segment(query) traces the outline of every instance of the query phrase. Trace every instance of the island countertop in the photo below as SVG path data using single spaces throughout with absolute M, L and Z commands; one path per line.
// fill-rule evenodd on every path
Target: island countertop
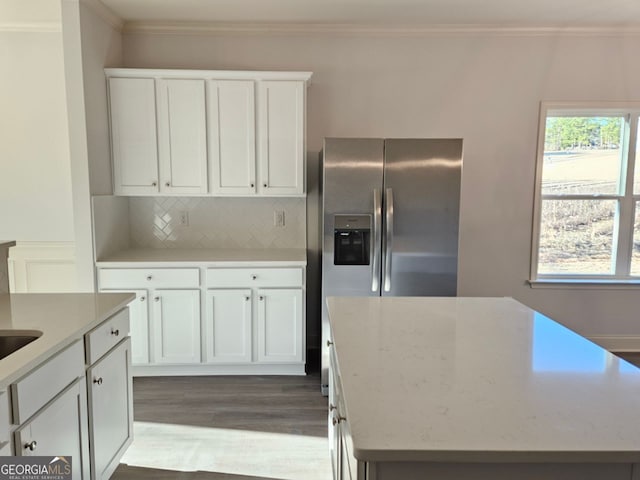
M 353 298 L 328 298 L 332 336 L 355 458 L 361 461 L 376 462 L 612 462 L 640 463 L 640 416 L 638 412 L 640 393 L 640 370 L 541 314 L 509 298 L 417 298 L 387 297 Z
M 0 389 L 19 378 L 41 362 L 83 336 L 87 332 L 126 306 L 136 295 L 127 293 L 70 293 L 68 294 L 0 294 L 0 330 L 36 330 L 43 333 L 39 338 L 6 357 L 0 360 Z

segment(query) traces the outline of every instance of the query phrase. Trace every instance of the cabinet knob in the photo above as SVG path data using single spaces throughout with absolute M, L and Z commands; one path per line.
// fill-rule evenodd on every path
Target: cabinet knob
M 254 188 L 255 186 L 254 182 L 253 184 L 252 182 L 250 185 L 251 188 Z
M 34 451 L 36 448 L 37 444 L 38 443 L 34 440 L 29 443 L 27 443 L 24 445 L 24 449 L 29 449 L 27 450 Z
M 334 344 L 333 343 L 331 340 L 327 340 L 326 344 L 328 348 L 329 347 Z
M 157 296 L 153 299 L 157 302 L 161 301 L 160 300 L 160 297 L 158 296 Z
M 268 186 L 266 182 L 265 184 L 264 182 L 263 187 L 267 187 Z
M 250 299 L 250 296 L 246 296 L 245 299 L 247 301 L 251 300 Z
M 338 408 L 334 405 L 330 403 L 329 406 L 329 411 L 337 410 L 335 409 Z
M 259 299 L 260 301 L 264 300 L 264 296 L 260 296 Z
M 102 385 L 103 381 L 102 377 L 100 377 L 98 378 L 93 380 L 93 383 L 98 385 Z
M 158 186 L 157 185 L 157 182 L 155 181 L 153 181 L 151 185 L 154 187 Z
M 112 329 L 111 331 L 111 335 L 118 337 L 119 335 L 119 329 Z
M 147 281 L 151 281 L 153 277 L 151 276 L 153 275 L 148 275 L 146 278 Z
M 166 187 L 170 187 L 170 182 L 166 182 L 165 185 Z
M 146 298 L 145 296 L 141 296 L 140 299 L 141 302 L 143 302 L 147 299 Z
M 257 275 L 251 275 L 252 280 L 256 280 L 257 279 Z

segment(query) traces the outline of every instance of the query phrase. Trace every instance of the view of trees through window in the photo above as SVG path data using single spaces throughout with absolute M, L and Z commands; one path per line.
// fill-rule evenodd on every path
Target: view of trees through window
M 614 265 L 619 204 L 620 198 L 624 194 L 623 161 L 625 153 L 622 148 L 625 118 L 621 116 L 599 117 L 577 117 L 549 116 L 546 121 L 541 190 L 542 195 L 538 260 L 538 274 L 573 274 L 610 275 L 616 273 Z

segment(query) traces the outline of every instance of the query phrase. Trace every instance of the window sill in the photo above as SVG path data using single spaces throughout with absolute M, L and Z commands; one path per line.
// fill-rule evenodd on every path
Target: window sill
M 555 279 L 548 279 L 528 280 L 527 282 L 531 288 L 536 289 L 603 289 L 622 290 L 629 289 L 631 290 L 640 288 L 640 279 L 626 280 L 617 279 L 613 280 L 601 279 Z

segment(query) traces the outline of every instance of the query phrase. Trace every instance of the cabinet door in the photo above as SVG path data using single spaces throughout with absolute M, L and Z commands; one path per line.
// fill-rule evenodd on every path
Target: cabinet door
M 206 347 L 207 361 L 214 363 L 246 363 L 251 362 L 251 341 L 252 295 L 250 289 L 232 289 L 228 290 L 207 290 L 207 309 L 205 326 L 206 330 Z
M 70 456 L 72 460 L 73 479 L 90 479 L 86 393 L 85 378 L 81 377 L 68 387 L 28 422 L 15 431 L 15 456 Z M 59 460 L 62 468 L 65 460 Z
M 303 195 L 304 177 L 304 157 L 305 153 L 304 140 L 305 123 L 304 112 L 304 82 L 294 81 L 261 81 L 259 89 L 259 131 L 260 135 L 259 146 L 259 193 L 269 195 Z
M 258 361 L 272 363 L 303 362 L 302 344 L 303 331 L 302 312 L 302 289 L 264 289 L 258 291 Z
M 156 125 L 156 104 L 154 80 L 147 78 L 109 78 L 109 98 L 111 129 L 111 141 L 114 172 L 114 194 L 119 195 L 154 194 L 158 192 L 158 159 Z
M 255 105 L 253 81 L 223 81 L 213 80 L 208 82 L 208 126 L 210 150 L 210 179 L 212 193 L 223 195 L 239 195 L 254 194 L 256 190 L 255 151 Z
M 129 310 L 130 335 L 131 341 L 131 362 L 135 365 L 139 364 L 144 365 L 149 363 L 149 348 L 148 307 L 148 290 L 132 290 L 100 289 L 101 292 L 132 292 L 136 294 L 136 299 L 128 304 Z
M 93 479 L 108 479 L 117 467 L 120 459 L 125 450 L 130 444 L 132 440 L 133 413 L 132 408 L 132 388 L 130 368 L 131 358 L 131 344 L 130 339 L 126 339 L 100 360 L 87 370 L 87 386 L 89 405 L 89 423 L 91 439 L 91 471 Z
M 200 363 L 200 290 L 173 290 L 154 290 L 153 312 L 152 321 L 150 326 L 153 340 L 153 353 L 152 358 L 155 363 L 162 364 L 187 364 Z
M 205 81 L 196 79 L 166 79 L 157 81 L 158 95 L 158 117 L 160 176 L 160 192 L 170 194 L 201 194 L 207 192 L 207 158 L 205 92 Z

